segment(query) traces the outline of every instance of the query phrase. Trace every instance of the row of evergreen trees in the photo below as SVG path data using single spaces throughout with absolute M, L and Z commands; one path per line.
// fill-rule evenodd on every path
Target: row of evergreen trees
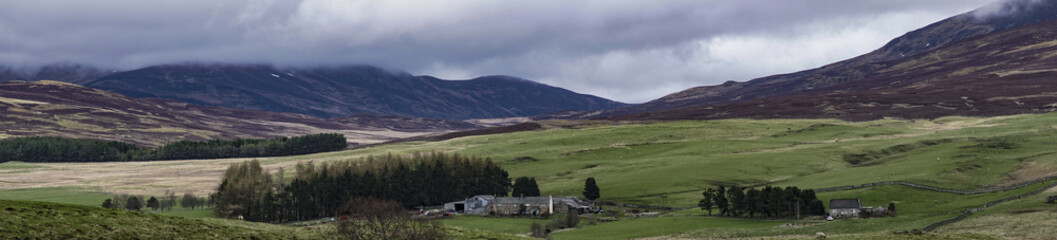
M 197 197 L 190 193 L 186 193 L 177 203 L 177 198 L 174 192 L 168 191 L 159 198 L 153 196 L 146 198 L 142 196 L 128 195 L 116 195 L 111 198 L 106 199 L 102 202 L 101 206 L 105 208 L 139 211 L 144 208 L 149 208 L 154 211 L 168 211 L 178 204 L 185 209 L 205 208 L 212 205 L 210 199 Z
M 525 177 L 520 177 L 515 179 L 512 188 L 511 196 L 516 197 L 527 197 L 540 196 L 541 194 L 537 183 L 535 178 Z M 505 194 L 500 195 L 495 196 L 505 196 Z
M 434 153 L 430 154 L 417 154 L 407 158 L 392 155 L 314 165 L 309 163 L 295 165 L 296 172 L 291 180 L 286 180 L 287 175 L 283 169 L 274 174 L 264 171 L 257 160 L 231 165 L 225 173 L 222 182 L 212 197 L 215 202 L 214 212 L 217 217 L 228 218 L 242 218 L 249 221 L 270 222 L 287 222 L 346 214 L 338 212 L 350 198 L 372 198 L 396 201 L 405 207 L 432 206 L 463 199 L 478 194 L 506 195 L 511 189 L 509 174 L 497 164 L 488 159 L 484 159 Z
M 794 186 L 784 188 L 767 186 L 761 189 L 749 189 L 734 187 L 727 188 L 721 187 L 706 189 L 703 193 L 703 199 L 699 201 L 698 206 L 712 215 L 713 209 L 723 216 L 746 217 L 791 218 L 806 216 L 820 216 L 826 214 L 824 205 L 816 196 L 814 190 L 801 190 Z
M 0 140 L 0 163 L 11 161 L 34 162 L 99 162 L 192 159 L 206 159 L 244 157 L 286 156 L 341 150 L 347 147 L 346 140 L 342 134 L 316 134 L 289 138 L 285 137 L 270 139 L 247 139 L 199 141 L 182 141 L 171 143 L 156 149 L 144 148 L 121 142 L 80 139 L 69 139 L 58 137 L 31 137 L 6 139 Z

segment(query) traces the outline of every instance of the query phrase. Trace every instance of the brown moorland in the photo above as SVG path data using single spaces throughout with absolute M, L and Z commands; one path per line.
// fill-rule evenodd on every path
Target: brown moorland
M 836 118 L 848 120 L 868 120 L 886 118 L 935 118 L 943 116 L 994 116 L 1057 111 L 1057 41 L 1057 21 L 1049 21 L 1003 32 L 975 37 L 922 53 L 910 58 L 878 63 L 873 72 L 860 80 L 784 96 L 649 112 L 613 117 L 613 119 L 628 120 L 652 119 L 659 120 L 690 119 L 751 118 Z
M 382 142 L 400 138 L 478 128 L 475 124 L 457 121 L 401 117 L 359 116 L 336 119 L 327 119 L 297 114 L 201 106 L 176 101 L 157 99 L 136 99 L 112 92 L 88 88 L 73 84 L 54 81 L 0 81 L 0 138 L 27 136 L 56 136 L 74 138 L 84 138 L 126 142 L 147 146 L 158 146 L 172 141 L 242 138 L 265 138 L 322 133 L 343 133 L 353 143 L 362 144 Z

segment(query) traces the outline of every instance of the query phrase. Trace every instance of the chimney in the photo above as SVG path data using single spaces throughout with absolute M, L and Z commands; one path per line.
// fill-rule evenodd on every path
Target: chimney
M 549 196 L 548 213 L 550 214 L 554 214 L 553 209 L 553 197 L 554 196 L 550 195 Z

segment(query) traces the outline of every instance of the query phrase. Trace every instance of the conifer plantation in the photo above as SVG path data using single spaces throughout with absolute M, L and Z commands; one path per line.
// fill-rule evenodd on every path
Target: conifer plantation
M 0 140 L 0 163 L 11 161 L 32 162 L 100 162 L 193 159 L 204 159 L 281 156 L 297 155 L 340 150 L 347 148 L 346 138 L 341 134 L 315 134 L 289 138 L 285 137 L 269 139 L 246 139 L 198 141 L 180 141 L 168 144 L 156 149 L 141 147 L 126 143 L 111 141 L 100 141 L 84 139 L 71 139 L 56 137 L 32 137 L 5 139 Z
M 802 190 L 797 187 L 793 186 L 783 188 L 779 187 L 766 186 L 760 189 L 753 188 L 749 189 L 736 187 L 721 187 L 707 189 L 702 193 L 703 197 L 698 204 L 701 209 L 707 211 L 710 216 L 715 209 L 722 216 L 743 217 L 790 218 L 799 218 L 805 216 L 818 216 L 826 214 L 825 208 L 822 202 L 818 199 L 814 190 Z
M 373 198 L 394 201 L 407 208 L 422 206 L 434 206 L 479 194 L 506 195 L 511 189 L 509 174 L 497 164 L 488 159 L 434 153 L 430 154 L 416 154 L 407 158 L 393 155 L 367 157 L 363 159 L 314 164 L 310 162 L 297 164 L 291 180 L 282 168 L 275 174 L 263 170 L 257 160 L 232 164 L 225 173 L 222 182 L 211 197 L 215 200 L 214 215 L 223 218 L 242 218 L 249 221 L 268 222 L 286 222 L 354 214 L 340 211 L 343 204 L 354 198 Z

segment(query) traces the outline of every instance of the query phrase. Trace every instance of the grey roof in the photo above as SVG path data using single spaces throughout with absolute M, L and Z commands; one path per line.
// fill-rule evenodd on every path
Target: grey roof
M 562 203 L 572 207 L 579 208 L 590 208 L 590 203 L 583 201 L 582 201 L 575 197 L 568 197 L 562 198 L 560 199 L 556 198 L 555 201 L 557 203 Z
M 506 204 L 526 203 L 543 204 L 547 204 L 552 199 L 556 205 L 562 203 L 570 205 L 589 205 L 589 204 L 575 197 L 571 196 L 566 196 L 562 197 L 556 196 L 551 198 L 550 196 L 535 196 L 531 197 L 499 197 L 495 198 L 495 203 Z
M 477 195 L 470 198 L 476 197 L 484 199 L 489 201 L 493 201 L 495 198 L 495 196 L 491 195 Z
M 838 209 L 855 208 L 857 209 L 862 207 L 860 199 L 834 199 L 830 200 L 830 209 Z
M 548 197 L 500 197 L 495 199 L 495 203 L 500 204 L 548 204 L 551 198 Z

